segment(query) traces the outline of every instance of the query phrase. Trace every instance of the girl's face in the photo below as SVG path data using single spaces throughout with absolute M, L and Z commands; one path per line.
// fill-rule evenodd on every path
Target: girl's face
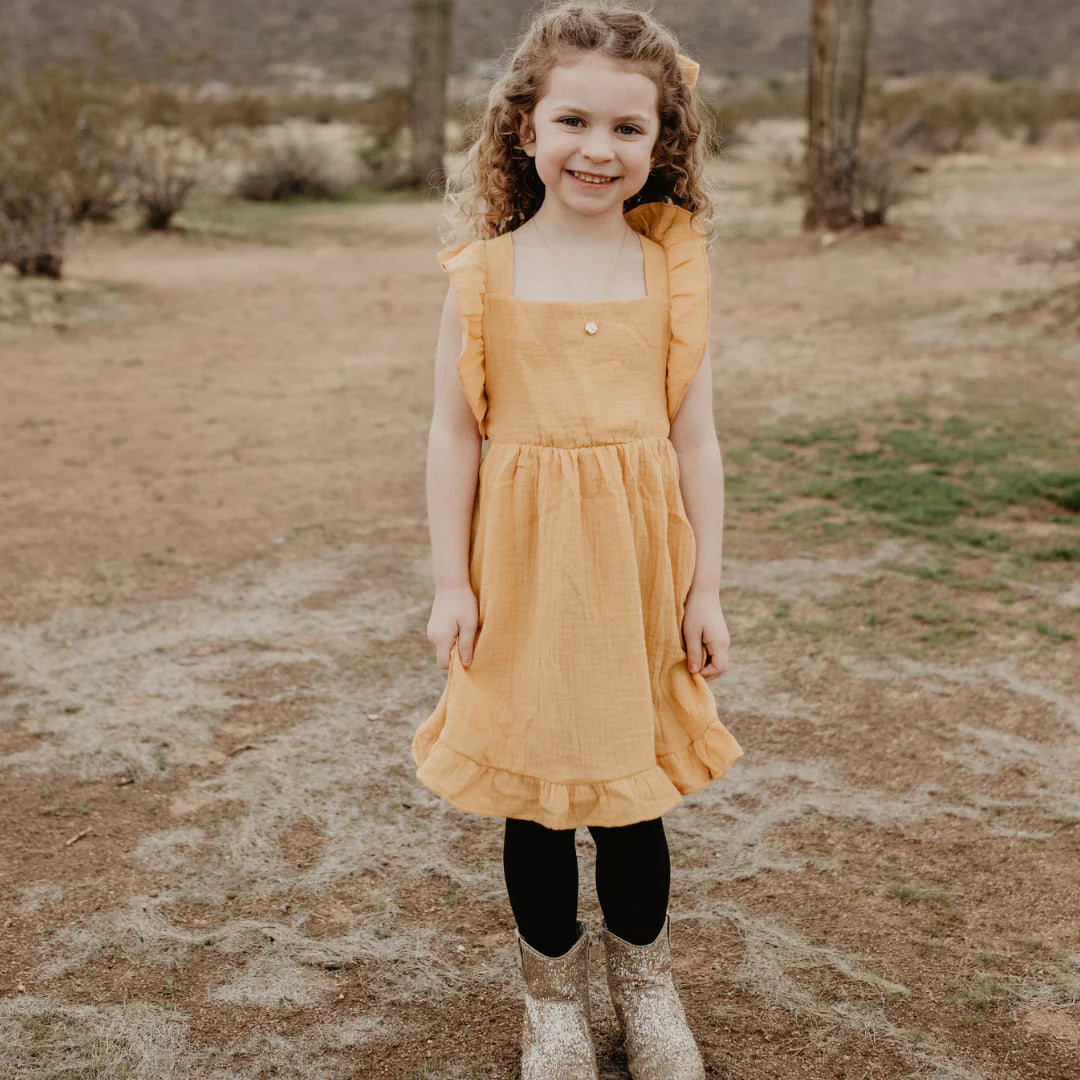
M 553 199 L 569 211 L 592 217 L 613 211 L 622 214 L 622 203 L 642 189 L 650 173 L 652 152 L 659 134 L 658 89 L 651 78 L 600 52 L 591 51 L 550 71 L 547 89 L 521 127 L 521 146 L 535 161 L 536 170 L 545 187 L 545 203 Z

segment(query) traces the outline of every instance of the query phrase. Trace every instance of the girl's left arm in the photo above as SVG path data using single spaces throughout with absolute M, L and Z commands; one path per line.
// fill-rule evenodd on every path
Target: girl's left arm
M 727 668 L 730 637 L 720 604 L 719 592 L 721 577 L 724 488 L 723 462 L 715 428 L 712 407 L 712 371 L 707 351 L 702 365 L 685 393 L 671 426 L 669 436 L 679 459 L 680 487 L 687 515 L 694 532 L 697 556 L 692 583 L 686 599 L 683 629 L 687 652 L 687 661 L 691 671 L 701 670 L 702 676 L 708 679 L 721 675 Z M 708 662 L 702 667 L 703 653 L 708 653 Z

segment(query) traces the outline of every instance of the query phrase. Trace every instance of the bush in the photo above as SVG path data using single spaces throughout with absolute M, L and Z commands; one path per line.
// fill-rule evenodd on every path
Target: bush
M 1080 91 L 1056 88 L 1046 83 L 1028 79 L 1019 79 L 1002 88 L 1003 101 L 1001 107 L 999 124 L 1010 134 L 1020 133 L 1027 144 L 1036 144 L 1042 141 L 1050 127 L 1059 120 L 1070 119 L 1080 119 Z
M 958 81 L 933 79 L 926 83 L 876 97 L 870 95 L 864 110 L 864 122 L 889 131 L 894 145 L 920 149 L 930 153 L 953 153 L 964 149 L 987 115 L 987 101 L 971 85 Z
M 142 209 L 144 226 L 157 230 L 168 228 L 172 218 L 184 205 L 190 193 L 200 179 L 206 160 L 205 152 L 197 141 L 181 130 L 151 126 L 138 132 L 131 142 L 131 164 L 135 189 L 135 202 Z
M 374 184 L 389 187 L 398 183 L 410 171 L 410 104 L 407 88 L 385 86 L 370 101 L 363 103 L 367 108 L 361 121 L 369 139 L 359 152 L 359 162 L 365 178 Z
M 402 178 L 408 173 L 410 166 L 409 131 L 405 130 L 396 134 L 380 136 L 368 142 L 358 151 L 358 160 L 364 179 L 372 184 L 385 188 L 390 188 L 401 182 Z
M 897 142 L 894 133 L 864 132 L 860 142 L 854 185 L 854 208 L 861 225 L 865 228 L 885 225 L 888 210 L 901 201 L 908 191 L 909 181 L 917 166 L 914 155 Z
M 11 264 L 21 276 L 40 275 L 59 279 L 62 274 L 66 228 L 66 217 L 62 195 L 50 181 L 49 175 L 34 162 L 13 165 L 6 146 L 3 160 L 0 164 L 0 265 Z
M 404 86 L 382 86 L 372 97 L 354 102 L 352 117 L 353 121 L 364 126 L 378 138 L 384 138 L 396 134 L 409 127 L 410 121 L 410 101 L 408 88 Z
M 188 127 L 201 130 L 213 130 L 234 126 L 252 129 L 262 128 L 274 121 L 275 112 L 269 99 L 265 94 L 254 91 L 228 92 L 220 94 L 203 94 L 187 104 L 184 122 Z
M 920 168 L 917 156 L 896 141 L 895 133 L 864 128 L 861 133 L 855 171 L 852 206 L 857 221 L 862 228 L 885 226 L 888 210 L 903 200 L 909 189 L 910 177 Z M 791 197 L 805 198 L 807 191 L 805 152 L 786 148 L 774 158 L 778 176 L 771 193 L 774 202 Z
M 398 126 L 407 121 L 408 103 L 406 91 L 401 88 L 391 88 L 368 95 L 346 92 L 239 86 L 210 82 L 198 88 L 149 84 L 136 87 L 132 98 L 135 111 L 145 125 L 184 127 L 200 133 L 210 133 L 225 128 L 261 129 L 290 120 L 306 120 L 316 124 L 353 123 L 369 127 Z
M 241 176 L 237 186 L 237 194 L 246 199 L 261 201 L 277 201 L 295 197 L 340 198 L 356 180 L 355 167 L 339 147 L 334 147 L 327 138 L 319 137 L 310 125 L 302 121 L 293 121 L 267 130 L 255 147 L 251 161 Z
M 114 220 L 119 210 L 131 200 L 130 140 L 120 129 L 104 132 L 100 137 L 78 140 L 75 157 L 67 173 L 66 203 L 71 220 L 102 223 Z
M 124 169 L 117 151 L 116 127 L 122 106 L 115 92 L 95 86 L 81 61 L 44 68 L 31 74 L 12 69 L 0 85 L 0 259 L 15 266 L 23 274 L 43 274 L 60 277 L 66 221 L 73 217 L 108 218 L 123 202 Z
M 1025 78 L 996 82 L 968 75 L 936 76 L 909 85 L 889 88 L 876 83 L 869 88 L 864 118 L 869 124 L 892 130 L 897 144 L 938 154 L 966 149 L 981 126 L 988 126 L 1008 137 L 1021 136 L 1027 143 L 1038 143 L 1056 121 L 1080 118 L 1080 91 L 1055 87 L 1046 82 Z

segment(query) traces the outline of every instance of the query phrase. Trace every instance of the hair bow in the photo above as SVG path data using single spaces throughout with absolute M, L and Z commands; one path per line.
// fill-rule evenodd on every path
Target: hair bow
M 685 82 L 688 87 L 693 87 L 696 82 L 700 68 L 699 64 L 683 54 L 677 54 L 677 59 L 680 72 Z

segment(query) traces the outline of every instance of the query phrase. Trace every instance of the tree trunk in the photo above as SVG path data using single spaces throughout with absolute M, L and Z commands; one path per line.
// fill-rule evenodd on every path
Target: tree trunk
M 446 88 L 449 67 L 452 0 L 413 0 L 410 106 L 411 152 L 410 175 L 405 179 L 409 185 L 421 187 L 442 185 L 447 177 L 443 162 L 445 142 Z
M 803 228 L 809 230 L 820 228 L 843 229 L 854 223 L 853 193 L 857 159 L 858 136 L 866 77 L 866 61 L 871 19 L 871 0 L 812 0 L 808 90 L 808 132 L 806 154 L 807 191 Z

